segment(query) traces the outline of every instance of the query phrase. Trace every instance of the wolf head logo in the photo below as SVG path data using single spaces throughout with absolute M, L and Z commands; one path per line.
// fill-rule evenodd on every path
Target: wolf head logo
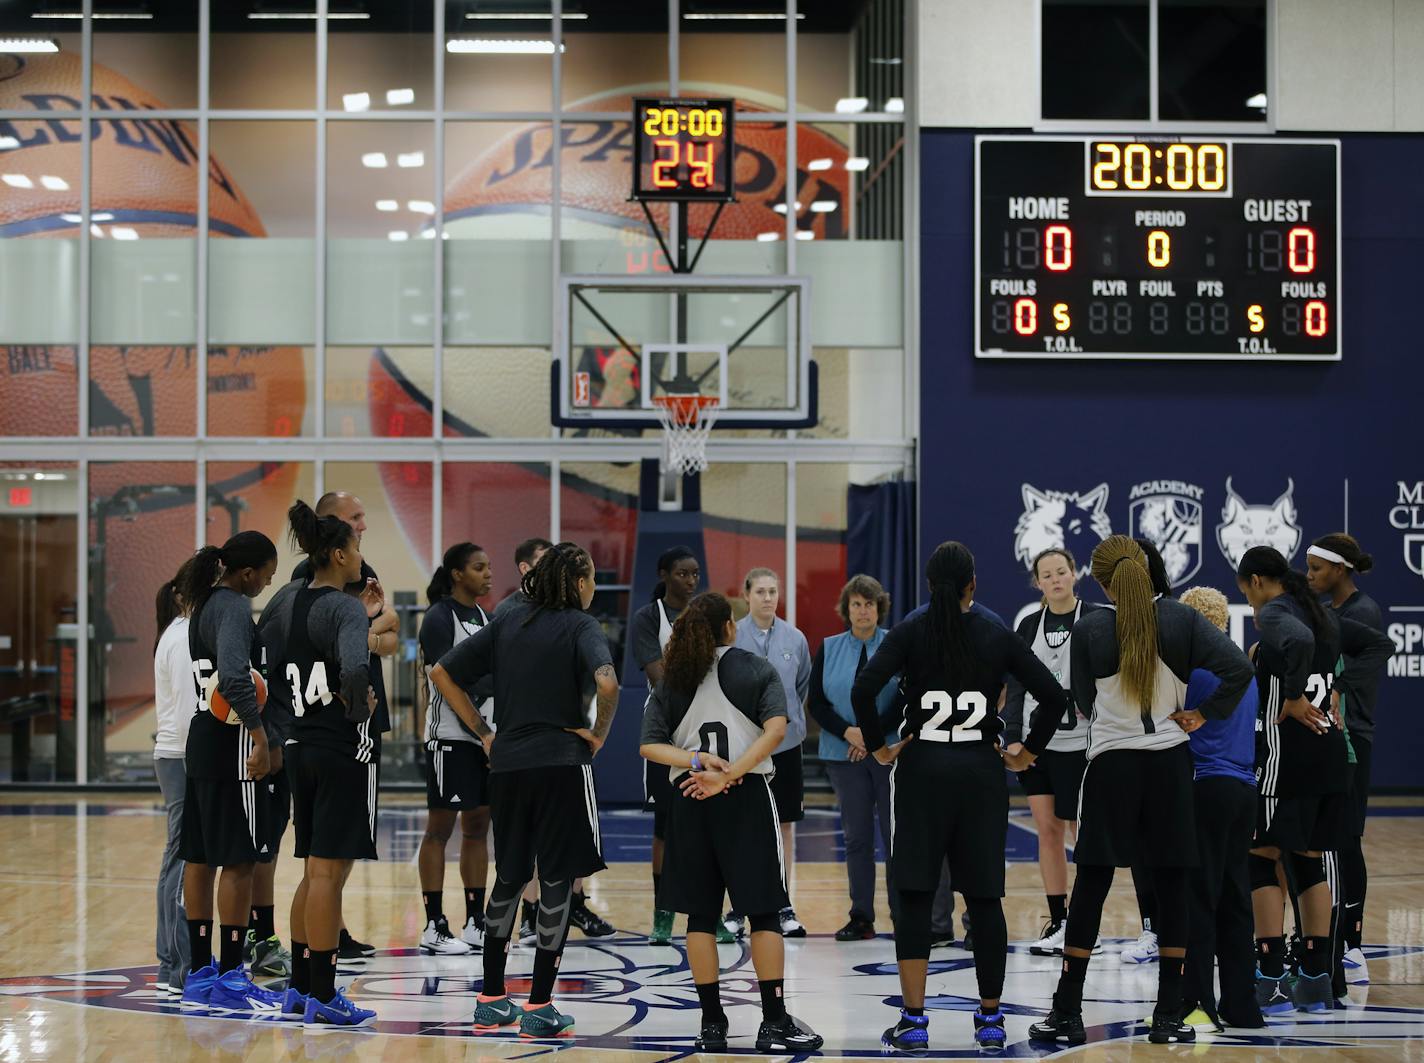
M 1024 510 L 1015 527 L 1015 557 L 1028 567 L 1041 551 L 1054 547 L 1068 547 L 1080 561 L 1079 576 L 1088 572 L 1087 560 L 1100 540 L 1112 534 L 1110 519 L 1106 511 L 1109 489 L 1105 482 L 1086 492 L 1042 491 L 1028 484 L 1021 485 Z
M 1234 491 L 1229 477 L 1226 483 L 1227 499 L 1222 512 L 1222 521 L 1216 528 L 1218 545 L 1233 569 L 1237 568 L 1245 551 L 1256 546 L 1272 546 L 1289 560 L 1298 548 L 1302 534 L 1297 522 L 1297 513 L 1293 498 L 1293 480 L 1289 478 L 1286 490 L 1270 505 L 1253 505 L 1246 502 Z

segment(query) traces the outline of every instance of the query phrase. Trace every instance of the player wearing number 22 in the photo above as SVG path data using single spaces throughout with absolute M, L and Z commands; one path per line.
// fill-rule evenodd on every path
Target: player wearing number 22
M 891 774 L 893 871 L 900 894 L 900 916 L 896 926 L 896 951 L 904 1005 L 899 1022 L 886 1031 L 882 1043 L 893 1050 L 922 1051 L 929 1045 L 924 1000 L 933 898 L 946 856 L 954 888 L 963 894 L 974 930 L 974 956 L 981 1005 L 974 1015 L 975 1039 L 983 1047 L 1002 1047 L 1006 1035 L 999 1003 L 1006 968 L 1007 930 L 1001 901 L 1005 891 L 1004 856 L 1009 795 L 997 743 L 1002 727 L 996 710 L 1006 673 L 1023 685 L 1041 707 L 1023 741 L 1025 762 L 1045 750 L 1069 703 L 1063 687 L 1022 638 L 970 610 L 976 588 L 973 554 L 961 543 L 945 542 L 936 549 L 925 570 L 932 594 L 928 611 L 893 628 L 854 682 L 851 699 L 867 752 L 883 763 L 895 763 Z M 896 674 L 902 675 L 907 707 L 903 743 L 888 748 L 876 704 L 876 695 Z

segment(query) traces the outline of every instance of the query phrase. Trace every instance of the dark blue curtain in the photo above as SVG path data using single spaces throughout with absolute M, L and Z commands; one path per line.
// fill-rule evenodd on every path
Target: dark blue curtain
M 847 577 L 863 572 L 878 579 L 891 596 L 891 623 L 898 623 L 915 606 L 917 573 L 914 543 L 916 522 L 915 505 L 915 483 L 911 481 L 894 481 L 868 485 L 850 485 L 848 489 Z

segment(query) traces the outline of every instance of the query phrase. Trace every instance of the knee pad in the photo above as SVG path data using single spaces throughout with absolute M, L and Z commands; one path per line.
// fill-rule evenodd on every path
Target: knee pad
M 752 933 L 763 932 L 770 932 L 781 933 L 779 914 L 775 912 L 749 916 L 748 922 Z
M 719 920 L 717 914 L 703 915 L 689 914 L 687 921 L 687 930 L 689 934 L 694 933 L 715 934 Z
M 1253 853 L 1248 855 L 1248 868 L 1250 884 L 1253 891 L 1264 888 L 1279 888 L 1276 872 L 1276 861 Z
M 1293 852 L 1290 857 L 1296 892 L 1301 894 L 1326 880 L 1323 857 L 1319 856 L 1311 857 Z

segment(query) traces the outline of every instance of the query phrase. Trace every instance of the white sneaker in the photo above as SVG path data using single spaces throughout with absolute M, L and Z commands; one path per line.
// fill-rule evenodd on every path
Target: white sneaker
M 1156 933 L 1150 930 L 1144 929 L 1136 941 L 1123 949 L 1120 955 L 1123 963 L 1142 964 L 1158 961 L 1158 941 Z
M 734 939 L 739 939 L 743 936 L 745 929 L 743 917 L 734 911 L 728 911 L 722 919 L 722 928 Z
M 807 936 L 807 931 L 797 918 L 793 909 L 788 907 L 781 910 L 779 920 L 782 938 L 803 938 Z
M 460 940 L 469 945 L 472 951 L 481 951 L 484 943 L 484 924 L 476 921 L 472 916 L 467 922 L 460 936 Z
M 1066 932 L 1066 921 L 1050 921 L 1044 926 L 1040 939 L 1029 947 L 1029 952 L 1036 956 L 1061 956 Z
M 1347 950 L 1343 956 L 1343 965 L 1347 985 L 1360 985 L 1369 984 L 1370 980 L 1366 958 L 1361 948 L 1354 947 Z
M 472 952 L 471 946 L 464 941 L 454 937 L 449 931 L 448 922 L 443 918 L 438 921 L 428 921 L 421 936 L 419 946 L 421 951 L 436 955 L 465 955 Z
M 1091 955 L 1101 955 L 1104 951 L 1100 934 L 1096 939 L 1091 951 Z

